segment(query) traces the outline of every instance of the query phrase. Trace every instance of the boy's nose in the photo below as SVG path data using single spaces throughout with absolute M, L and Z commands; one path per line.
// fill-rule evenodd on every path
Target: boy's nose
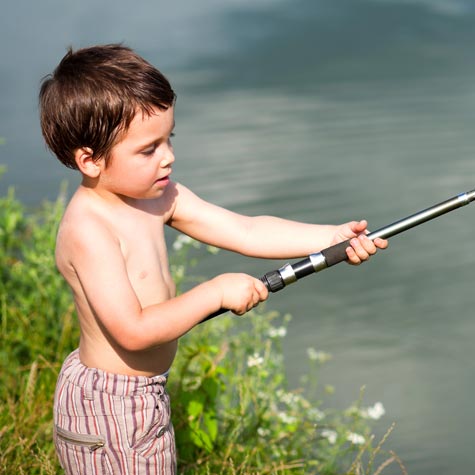
M 175 160 L 173 149 L 170 147 L 168 147 L 160 163 L 161 168 L 165 168 L 171 165 Z

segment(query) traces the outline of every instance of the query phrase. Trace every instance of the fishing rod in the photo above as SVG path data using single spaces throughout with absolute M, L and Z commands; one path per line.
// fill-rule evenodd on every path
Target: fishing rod
M 279 269 L 268 272 L 263 276 L 259 278 L 265 285 L 269 291 L 274 293 L 304 277 L 323 270 L 339 263 L 347 260 L 347 255 L 346 250 L 350 244 L 350 240 L 346 240 L 316 253 L 311 254 L 302 260 L 292 264 L 287 263 Z M 372 240 L 379 238 L 386 239 L 410 229 L 470 203 L 475 200 L 475 189 L 458 195 L 386 226 L 368 234 L 367 237 Z M 223 308 L 206 317 L 202 322 L 209 320 L 230 310 Z

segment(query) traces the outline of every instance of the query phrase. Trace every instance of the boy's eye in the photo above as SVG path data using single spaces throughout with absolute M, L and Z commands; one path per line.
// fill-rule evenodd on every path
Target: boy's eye
M 154 144 L 148 148 L 140 152 L 142 155 L 146 156 L 150 156 L 154 154 L 159 144 L 157 143 L 158 144 Z M 169 136 L 168 140 L 169 140 L 170 142 L 171 138 L 175 137 L 175 133 L 172 132 Z
M 156 149 L 156 146 L 152 146 L 154 147 L 151 147 L 142 151 L 142 155 L 148 156 L 153 155 Z

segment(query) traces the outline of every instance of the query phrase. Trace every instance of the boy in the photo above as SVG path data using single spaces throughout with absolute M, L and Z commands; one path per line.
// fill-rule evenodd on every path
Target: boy
M 59 375 L 54 402 L 55 442 L 59 459 L 67 474 L 101 474 L 176 473 L 175 443 L 165 382 L 177 348 L 177 339 L 213 312 L 225 307 L 240 316 L 267 298 L 268 292 L 261 281 L 245 274 L 222 274 L 177 297 L 169 271 L 163 226 L 168 225 L 203 242 L 250 256 L 284 259 L 301 257 L 352 237 L 347 253 L 350 264 L 358 264 L 388 244 L 382 239 L 371 241 L 365 236 L 366 221 L 351 222 L 338 226 L 304 224 L 267 216 L 246 217 L 207 203 L 170 178 L 174 156 L 172 145 L 175 95 L 168 81 L 160 72 L 131 50 L 120 45 L 106 45 L 68 52 L 51 76 L 43 81 L 40 93 L 41 124 L 46 143 L 61 162 L 81 173 L 82 181 L 65 211 L 57 237 L 56 254 L 57 267 L 72 289 L 80 325 L 80 347 L 67 358 Z

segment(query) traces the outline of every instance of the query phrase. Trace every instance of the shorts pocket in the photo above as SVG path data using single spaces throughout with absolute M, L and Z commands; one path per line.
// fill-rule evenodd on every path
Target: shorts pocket
M 143 432 L 138 431 L 133 435 L 134 443 L 130 446 L 137 454 L 145 458 L 148 458 L 154 455 L 159 451 L 169 451 L 174 444 L 173 431 L 170 420 L 170 412 L 168 396 L 166 393 L 155 397 L 154 403 L 150 411 L 148 422 Z
M 55 430 L 57 438 L 67 443 L 81 447 L 87 448 L 91 452 L 92 452 L 100 448 L 104 447 L 105 443 L 105 438 L 100 435 L 82 434 L 75 433 L 55 425 Z
M 64 468 L 66 474 L 70 474 L 85 473 L 83 474 L 95 473 L 99 475 L 112 475 L 113 473 L 105 449 L 106 442 L 104 437 L 100 435 L 85 434 L 77 433 L 67 430 L 55 425 L 54 429 L 55 435 L 55 444 L 58 457 L 62 467 Z

